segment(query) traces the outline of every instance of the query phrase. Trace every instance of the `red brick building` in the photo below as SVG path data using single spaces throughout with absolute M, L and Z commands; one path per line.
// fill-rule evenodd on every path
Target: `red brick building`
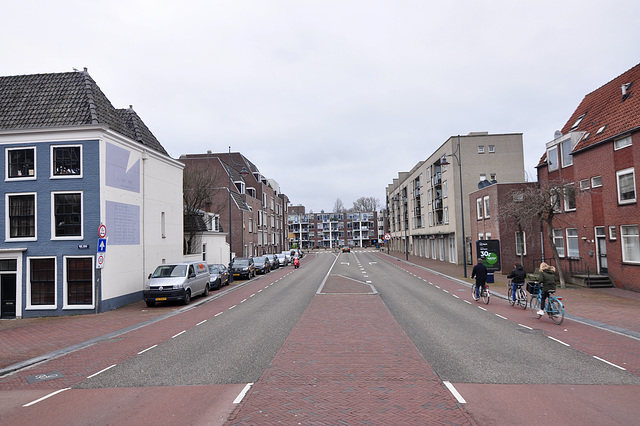
M 500 217 L 500 207 L 513 202 L 515 194 L 527 187 L 536 186 L 538 183 L 495 183 L 468 194 L 470 210 L 469 216 L 471 233 L 470 237 L 472 248 L 473 264 L 479 256 L 476 249 L 476 241 L 481 240 L 487 240 L 492 239 L 500 241 L 501 274 L 507 274 L 512 271 L 514 263 L 521 263 L 526 271 L 532 273 L 542 257 L 541 252 L 541 229 L 539 223 L 523 228 L 521 234 L 514 220 Z
M 553 141 L 546 143 L 546 150 L 538 166 L 538 180 L 542 186 L 562 184 L 565 188 L 563 200 L 559 200 L 553 228 L 554 241 L 563 263 L 563 269 L 570 272 L 564 276 L 570 282 L 583 281 L 588 285 L 593 285 L 593 277 L 601 276 L 609 279 L 617 287 L 640 291 L 640 208 L 638 204 L 639 171 L 640 159 L 640 68 L 639 64 L 592 92 L 587 94 Z M 551 248 L 545 237 L 545 257 L 550 258 Z M 591 284 L 585 276 L 591 277 Z

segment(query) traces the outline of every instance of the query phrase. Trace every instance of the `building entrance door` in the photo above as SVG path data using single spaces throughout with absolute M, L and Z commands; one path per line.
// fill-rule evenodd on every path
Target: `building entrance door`
M 602 236 L 597 236 L 596 240 L 598 257 L 598 272 L 602 274 L 606 274 L 608 270 L 607 256 L 606 245 L 606 237 Z
M 0 318 L 16 318 L 16 273 L 4 273 L 0 275 Z

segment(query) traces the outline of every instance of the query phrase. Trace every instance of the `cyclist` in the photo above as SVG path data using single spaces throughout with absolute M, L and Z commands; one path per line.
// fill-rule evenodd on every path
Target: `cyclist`
M 549 291 L 555 291 L 556 285 L 555 267 L 549 265 L 544 262 L 542 262 L 539 267 L 540 272 L 538 280 L 542 285 L 542 298 L 540 308 L 537 315 L 544 315 L 545 303 L 549 295 Z
M 519 263 L 515 263 L 512 272 L 506 277 L 512 279 L 512 297 L 514 302 L 516 301 L 516 297 L 517 289 L 525 283 L 526 273 L 523 268 Z
M 486 281 L 488 273 L 487 269 L 483 262 L 482 258 L 478 258 L 477 261 L 478 263 L 473 267 L 471 276 L 472 280 L 474 277 L 476 281 L 476 301 L 480 296 L 480 288 L 484 289 L 486 285 Z

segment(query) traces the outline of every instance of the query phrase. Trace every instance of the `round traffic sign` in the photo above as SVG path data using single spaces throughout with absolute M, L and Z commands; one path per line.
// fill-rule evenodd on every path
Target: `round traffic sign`
M 99 269 L 103 268 L 105 259 L 104 253 L 99 253 L 97 256 L 97 268 Z
M 100 238 L 104 238 L 106 235 L 106 226 L 104 224 L 100 224 L 99 229 L 99 236 Z

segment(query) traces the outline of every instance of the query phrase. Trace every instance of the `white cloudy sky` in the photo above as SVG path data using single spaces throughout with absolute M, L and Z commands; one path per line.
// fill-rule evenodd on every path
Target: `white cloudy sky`
M 23 0 L 2 5 L 0 76 L 70 71 L 85 67 L 117 109 L 131 105 L 173 157 L 188 153 L 239 151 L 256 164 L 265 176 L 275 179 L 294 204 L 301 204 L 314 211 L 331 210 L 339 197 L 347 208 L 360 196 L 372 196 L 384 201 L 384 189 L 400 171 L 407 171 L 427 157 L 450 136 L 477 131 L 524 134 L 525 169 L 531 180 L 536 180 L 534 167 L 555 130 L 562 127 L 584 96 L 639 62 L 640 33 L 638 26 L 640 3 L 636 0 L 470 0 L 466 1 L 368 0 L 310 1 L 298 0 L 182 0 L 178 1 L 150 0 Z

